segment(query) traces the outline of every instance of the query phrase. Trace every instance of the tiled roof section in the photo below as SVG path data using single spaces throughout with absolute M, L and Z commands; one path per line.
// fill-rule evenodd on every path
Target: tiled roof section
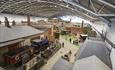
M 100 60 L 111 68 L 110 54 L 109 56 L 110 52 L 107 47 L 105 43 L 101 41 L 90 40 L 86 40 L 82 47 L 80 49 L 76 57 L 77 60 L 88 57 L 94 55 L 96 55 Z
M 10 28 L 4 26 L 0 26 L 0 43 L 12 40 L 25 37 L 38 34 L 41 33 L 43 33 L 43 31 L 41 31 L 29 26 L 13 26 Z
M 82 28 L 80 28 L 72 27 L 71 30 L 72 33 L 77 34 L 77 33 L 80 34 L 82 33 Z
M 76 61 L 74 66 L 73 69 L 74 70 L 111 70 L 108 66 L 104 64 L 101 60 L 94 55 L 93 56 L 87 57 Z
M 61 58 L 54 64 L 54 65 L 51 70 L 72 70 L 73 67 L 74 66 L 65 60 Z

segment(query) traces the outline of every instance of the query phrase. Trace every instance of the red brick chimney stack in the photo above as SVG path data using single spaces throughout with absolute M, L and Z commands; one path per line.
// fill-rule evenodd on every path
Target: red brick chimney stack
M 82 19 L 82 24 L 81 28 L 83 29 L 84 25 L 84 21 Z
M 84 21 L 82 19 L 81 31 L 82 34 L 84 31 L 83 26 L 84 28 Z
M 27 19 L 27 25 L 29 25 L 30 27 L 31 23 L 30 20 L 30 16 L 28 14 Z

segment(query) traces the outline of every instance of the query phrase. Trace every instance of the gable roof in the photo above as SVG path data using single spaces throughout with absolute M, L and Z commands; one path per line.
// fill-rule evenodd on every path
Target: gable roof
M 82 47 L 80 49 L 76 57 L 77 60 L 88 57 L 94 55 L 96 55 L 100 60 L 111 68 L 112 66 L 111 67 L 110 54 L 109 56 L 110 51 L 108 49 L 106 44 L 105 43 L 105 42 L 97 40 L 95 40 L 87 39 L 84 43 Z
M 75 64 L 73 68 L 73 70 L 111 70 L 108 66 L 104 64 L 101 60 L 94 55 L 93 56 L 87 57 L 79 60 L 75 62 Z
M 72 64 L 71 64 L 67 61 L 61 58 L 54 64 L 54 65 L 51 70 L 72 70 L 73 66 Z
M 43 33 L 43 31 L 41 31 L 32 27 L 28 26 L 13 26 L 10 28 L 4 26 L 0 26 L 0 43 L 1 43 L 13 40 L 21 38 L 30 36 L 38 34 Z

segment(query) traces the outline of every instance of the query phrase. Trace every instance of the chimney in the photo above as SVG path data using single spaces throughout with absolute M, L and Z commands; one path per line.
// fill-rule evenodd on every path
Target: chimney
M 70 24 L 72 20 L 73 19 L 70 19 Z
M 0 20 L 0 25 L 2 23 Z
M 30 20 L 30 16 L 28 14 L 27 19 L 27 25 L 29 25 L 30 27 L 31 23 Z
M 10 25 L 7 17 L 3 17 L 5 18 L 5 21 L 4 22 L 6 27 L 11 28 L 11 26 Z
M 15 27 L 16 23 L 13 19 L 12 24 L 13 27 L 14 25 Z
M 83 29 L 84 25 L 84 21 L 82 19 L 82 24 L 81 28 Z
M 84 31 L 83 26 L 84 28 L 84 21 L 82 19 L 81 31 L 82 34 Z

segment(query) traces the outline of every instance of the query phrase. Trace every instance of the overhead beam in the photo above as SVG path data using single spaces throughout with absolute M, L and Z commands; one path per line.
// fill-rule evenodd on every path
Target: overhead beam
M 82 1 L 78 0 L 79 4 L 82 3 L 80 2 Z
M 23 3 L 19 3 L 19 5 L 17 4 L 6 9 L 6 12 L 8 10 L 9 11 L 14 13 L 12 14 L 17 14 L 14 12 L 20 9 L 20 8 L 25 7 L 27 2 L 21 2 Z
M 1 8 L 0 13 L 4 11 L 4 10 L 9 8 L 10 7 L 14 5 L 16 5 L 20 3 L 24 2 L 26 1 L 22 1 L 14 2 L 16 1 L 12 2 L 12 0 L 8 1 L 7 4 L 6 2 L 4 6 L 3 4 L 0 8 Z M 2 10 L 2 8 L 3 8 L 3 9 Z
M 13 12 L 15 13 L 16 13 L 16 14 L 21 12 L 26 10 L 25 9 L 26 7 L 26 9 L 32 5 L 33 4 L 29 4 L 20 8 Z
M 98 11 L 97 13 L 99 13 L 104 9 L 105 5 L 105 3 Z
M 17 14 L 22 13 L 27 10 L 31 8 L 29 7 L 33 7 L 31 6 L 35 4 L 36 3 L 31 3 L 27 5 L 18 9 L 19 10 L 13 11 Z
M 90 10 L 83 7 L 79 5 L 74 3 L 67 0 L 63 0 L 66 2 L 74 6 L 79 7 L 79 8 L 84 10 L 92 14 L 97 16 L 97 14 Z
M 80 7 L 79 8 L 84 10 L 96 16 L 112 16 L 114 15 L 103 14 L 105 15 L 99 14 L 99 15 L 90 10 L 79 5 L 71 2 L 69 0 L 69 2 L 66 0 L 63 1 L 70 4 L 72 4 L 74 6 Z M 57 5 L 67 8 L 72 9 L 70 10 L 76 11 L 84 15 L 88 16 L 88 15 L 84 13 L 79 11 L 76 9 L 75 9 L 68 7 L 64 6 L 66 5 L 56 3 L 49 1 L 42 1 L 38 0 L 37 2 L 38 2 L 51 3 Z M 24 12 L 26 10 L 24 9 L 23 8 L 21 12 Z M 17 10 L 17 13 L 20 13 L 18 11 L 20 10 Z M 31 6 L 31 5 L 30 4 L 30 6 Z M 28 7 L 28 6 L 27 5 L 27 7 Z
M 94 3 L 91 1 L 93 0 L 90 0 L 91 5 L 95 13 L 97 13 L 96 8 L 95 10 Z
M 67 2 L 72 5 L 77 7 L 90 13 L 94 15 L 104 19 L 105 20 L 109 23 L 112 22 L 107 20 L 108 19 L 103 18 L 103 16 L 115 16 L 115 14 L 98 14 L 82 6 L 78 4 L 76 4 L 70 1 L 65 0 L 63 1 Z
M 53 15 L 48 18 L 53 18 L 63 16 L 66 14 L 64 13 L 60 12 L 62 13 L 59 12 L 59 13 Z
M 88 6 L 87 6 L 89 9 L 90 5 L 90 0 L 88 0 Z
M 100 1 L 102 3 L 107 5 L 113 8 L 115 8 L 115 5 L 113 5 L 103 0 L 97 0 Z
M 99 14 L 96 16 L 108 16 L 113 17 L 114 16 L 115 18 L 115 14 Z
M 86 16 L 91 19 L 95 19 L 95 18 L 90 16 L 86 14 L 81 12 L 82 11 L 79 11 L 76 9 L 71 8 L 66 6 L 62 4 L 55 3 L 50 1 L 42 1 L 38 0 L 37 2 L 48 3 L 49 3 L 59 6 L 64 7 L 68 9 L 71 9 L 72 10 L 80 13 L 84 16 Z
M 99 17 L 106 16 L 115 16 L 115 14 L 98 14 L 82 6 L 69 1 L 65 0 L 64 1 L 69 3 L 82 9 L 96 16 L 101 16 Z

